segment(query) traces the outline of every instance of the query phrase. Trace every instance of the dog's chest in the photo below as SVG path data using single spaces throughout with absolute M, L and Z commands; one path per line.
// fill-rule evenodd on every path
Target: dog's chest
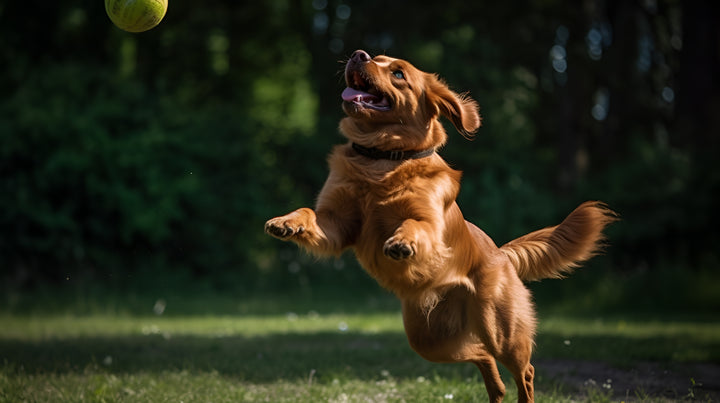
M 371 177 L 367 176 L 355 182 L 357 187 L 357 200 L 360 216 L 360 227 L 357 235 L 355 247 L 360 259 L 373 266 L 391 264 L 401 264 L 383 255 L 383 245 L 406 220 L 422 220 L 417 211 L 431 203 L 428 196 L 438 184 L 433 178 L 400 174 Z

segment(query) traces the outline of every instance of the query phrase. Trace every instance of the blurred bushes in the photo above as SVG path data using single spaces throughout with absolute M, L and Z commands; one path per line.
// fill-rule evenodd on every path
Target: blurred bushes
M 166 93 L 155 92 L 137 78 L 119 75 L 97 66 L 79 63 L 47 64 L 28 73 L 16 92 L 0 102 L 0 121 L 4 122 L 0 137 L 0 172 L 3 196 L 0 200 L 0 221 L 3 231 L 0 248 L 5 275 L 18 282 L 75 279 L 125 281 L 143 271 L 174 271 L 217 276 L 220 284 L 225 273 L 236 271 L 233 278 L 254 278 L 260 253 L 256 247 L 266 241 L 262 233 L 263 220 L 292 203 L 313 197 L 295 184 L 301 173 L 287 168 L 275 145 L 288 144 L 295 135 L 308 136 L 314 114 L 311 97 L 305 96 L 298 102 L 298 90 L 291 74 L 283 81 L 275 80 L 275 90 L 261 89 L 247 97 L 247 103 L 279 115 L 269 117 L 243 105 L 227 104 L 207 106 Z M 279 116 L 298 107 L 293 102 L 304 104 L 307 115 L 286 121 Z M 324 149 L 314 159 L 324 159 Z
M 356 3 L 274 1 L 262 3 L 209 2 L 201 8 L 189 3 L 174 3 L 158 28 L 141 35 L 128 35 L 111 26 L 101 5 L 72 0 L 48 5 L 40 1 L 0 2 L 0 63 L 5 69 L 0 81 L 0 266 L 9 286 L 80 279 L 123 283 L 150 282 L 175 273 L 177 278 L 210 283 L 208 287 L 240 289 L 306 287 L 341 277 L 362 285 L 367 279 L 348 257 L 320 262 L 262 234 L 265 219 L 312 203 L 327 174 L 325 157 L 333 144 L 344 141 L 337 133 L 343 58 L 356 48 L 406 58 L 427 71 L 436 71 L 458 92 L 468 91 L 481 105 L 484 125 L 471 143 L 450 129 L 450 141 L 442 153 L 452 166 L 465 172 L 459 202 L 465 214 L 501 244 L 534 229 L 556 223 L 584 199 L 603 199 L 621 214 L 624 220 L 611 228 L 610 266 L 641 269 L 660 261 L 695 267 L 717 266 L 717 234 L 707 224 L 718 220 L 720 173 L 715 156 L 718 122 L 691 108 L 681 108 L 686 99 L 718 100 L 717 80 L 707 79 L 707 89 L 683 86 L 689 71 L 679 68 L 689 61 L 717 63 L 718 53 L 681 53 L 676 37 L 695 25 L 681 24 L 683 5 L 663 1 L 659 7 L 614 4 L 588 9 L 561 2 L 537 2 L 520 9 L 510 4 L 449 2 L 413 8 L 404 20 L 406 4 L 379 2 Z M 29 25 L 17 17 L 35 6 L 47 10 Z
M 3 237 L 2 256 L 9 267 L 57 279 L 72 275 L 76 271 L 118 272 L 137 265 L 150 267 L 168 260 L 167 254 L 172 251 L 177 228 L 189 218 L 203 186 L 198 153 L 186 143 L 191 132 L 174 130 L 179 105 L 163 103 L 138 82 L 116 77 L 93 66 L 78 64 L 61 64 L 32 71 L 25 84 L 12 96 L 4 100 L 0 109 L 7 126 L 2 132 L 2 154 L 3 196 L 0 217 L 3 226 L 12 237 Z

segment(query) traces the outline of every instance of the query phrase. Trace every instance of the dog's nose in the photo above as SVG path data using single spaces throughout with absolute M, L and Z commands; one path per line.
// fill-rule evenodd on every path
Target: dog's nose
M 371 60 L 371 58 L 369 54 L 363 50 L 356 50 L 352 55 L 350 59 L 352 61 L 358 63 L 363 62 L 367 62 Z

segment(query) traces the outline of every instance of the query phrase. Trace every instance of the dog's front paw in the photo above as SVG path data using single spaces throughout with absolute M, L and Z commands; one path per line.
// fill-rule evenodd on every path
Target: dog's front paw
M 293 222 L 293 220 L 284 216 L 280 217 L 274 218 L 266 222 L 265 227 L 265 232 L 274 237 L 285 240 L 297 234 L 302 234 L 305 230 L 304 225 Z
M 401 260 L 409 258 L 415 254 L 415 249 L 413 245 L 403 240 L 397 239 L 394 237 L 392 237 L 386 241 L 383 248 L 383 253 L 387 256 L 395 260 Z

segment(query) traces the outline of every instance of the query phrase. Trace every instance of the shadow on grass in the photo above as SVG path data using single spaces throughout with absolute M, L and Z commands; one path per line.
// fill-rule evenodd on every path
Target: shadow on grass
M 557 358 L 567 359 L 603 361 L 618 366 L 632 366 L 635 361 L 652 361 L 669 364 L 677 362 L 709 362 L 720 364 L 720 335 L 701 337 L 695 334 L 687 333 L 678 333 L 671 335 L 645 337 L 639 336 L 597 335 L 576 335 L 567 337 L 556 333 L 541 333 L 536 339 L 536 350 L 534 355 L 536 358 L 549 359 Z
M 282 380 L 294 382 L 307 380 L 312 372 L 314 382 L 324 383 L 339 379 L 379 380 L 389 375 L 398 380 L 414 380 L 418 378 L 476 379 L 482 389 L 479 373 L 471 364 L 435 364 L 424 361 L 409 348 L 404 334 L 397 332 L 375 333 L 326 332 L 310 334 L 283 334 L 259 337 L 239 337 L 178 336 L 157 334 L 120 337 L 86 337 L 38 341 L 0 340 L 0 360 L 4 361 L 5 373 L 14 374 L 79 373 L 86 371 L 99 371 L 118 374 L 146 373 L 161 373 L 169 371 L 214 372 L 250 383 L 270 383 Z M 654 362 L 653 366 L 662 369 L 689 362 L 703 362 L 718 366 L 720 354 L 720 340 L 693 339 L 691 335 L 660 337 L 576 336 L 568 341 L 562 334 L 546 333 L 538 337 L 538 350 L 535 359 L 539 376 L 537 390 L 552 391 L 558 385 L 543 367 L 566 360 L 603 362 L 615 367 L 632 368 L 640 363 Z M 611 374 L 597 373 L 597 380 L 612 378 Z M 502 371 L 507 384 L 511 383 L 509 375 Z
M 229 336 L 219 337 L 159 335 L 115 337 L 85 337 L 70 339 L 36 341 L 0 340 L 0 359 L 27 373 L 64 372 L 80 372 L 89 367 L 100 368 L 112 373 L 157 372 L 181 370 L 198 371 L 214 371 L 254 383 L 271 382 L 281 379 L 293 381 L 306 378 L 312 369 L 316 371 L 315 379 L 319 380 L 326 375 L 364 379 L 377 379 L 384 370 L 398 376 L 418 377 L 433 373 L 432 364 L 426 363 L 410 349 L 403 333 L 388 333 L 368 334 L 327 332 L 308 334 L 289 334 L 254 337 Z

